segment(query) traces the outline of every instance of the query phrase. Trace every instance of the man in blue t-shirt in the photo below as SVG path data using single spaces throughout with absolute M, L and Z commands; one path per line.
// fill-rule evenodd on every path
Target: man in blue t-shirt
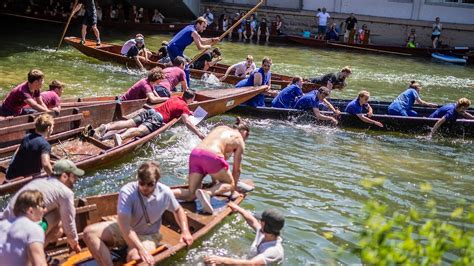
M 330 89 L 325 87 L 321 87 L 317 90 L 318 91 L 314 90 L 302 96 L 296 103 L 294 107 L 295 109 L 306 110 L 312 109 L 312 110 L 317 120 L 329 121 L 336 126 L 339 122 L 333 117 L 322 114 L 319 109 L 325 107 L 323 103 L 325 98 L 327 98 L 330 94 Z
M 383 127 L 383 124 L 379 122 L 369 118 L 373 115 L 373 111 L 371 107 L 368 102 L 369 100 L 370 95 L 368 91 L 360 91 L 357 98 L 350 102 L 346 107 L 345 112 L 356 116 L 361 120 L 366 123 L 373 124 L 379 127 Z M 366 115 L 363 113 L 364 109 L 368 111 Z
M 460 115 L 467 119 L 474 119 L 474 116 L 467 112 L 466 111 L 469 107 L 471 103 L 467 98 L 460 98 L 457 102 L 445 105 L 439 108 L 428 117 L 433 118 L 440 118 L 433 127 L 430 134 L 430 138 L 434 134 L 441 125 L 448 121 L 455 121 Z
M 298 76 L 294 77 L 291 84 L 285 88 L 273 99 L 272 103 L 272 107 L 279 108 L 293 108 L 296 102 L 299 98 L 303 96 L 302 88 L 303 84 L 303 80 L 301 76 Z
M 42 114 L 35 119 L 35 127 L 36 129 L 34 133 L 27 134 L 22 141 L 20 146 L 15 153 L 12 160 L 9 165 L 5 176 L 7 180 L 10 180 L 22 176 L 28 176 L 41 173 L 42 168 L 50 176 L 52 172 L 52 167 L 50 161 L 51 146 L 45 138 L 51 134 L 53 130 L 54 121 L 50 114 Z M 4 181 L 0 180 L 0 185 Z

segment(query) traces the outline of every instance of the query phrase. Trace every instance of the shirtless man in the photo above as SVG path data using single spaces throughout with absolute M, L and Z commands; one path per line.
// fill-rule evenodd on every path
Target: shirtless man
M 232 128 L 225 126 L 220 126 L 212 130 L 204 139 L 191 153 L 189 159 L 189 175 L 188 177 L 189 189 L 173 189 L 173 192 L 177 199 L 186 200 L 190 201 L 198 198 L 202 204 L 204 212 L 212 214 L 213 209 L 209 198 L 214 195 L 221 195 L 228 192 L 233 192 L 239 180 L 241 171 L 241 163 L 245 147 L 245 141 L 249 135 L 249 126 L 238 117 Z M 200 189 L 201 184 L 203 179 L 208 173 L 215 184 L 208 189 Z M 232 173 L 229 168 L 229 165 L 226 160 L 233 154 L 234 158 Z

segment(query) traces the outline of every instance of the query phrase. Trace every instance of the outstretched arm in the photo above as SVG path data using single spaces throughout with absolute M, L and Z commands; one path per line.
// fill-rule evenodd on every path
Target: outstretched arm
M 335 108 L 325 97 L 324 100 L 323 100 L 326 105 L 327 105 L 329 109 L 335 113 L 336 115 L 340 115 L 340 111 Z
M 367 117 L 363 114 L 357 114 L 357 117 L 362 120 L 362 121 L 366 123 L 373 124 L 379 127 L 383 127 L 383 124 L 379 122 L 374 120 Z
M 474 119 L 474 116 L 469 113 L 465 111 L 462 113 L 461 114 L 462 116 L 467 119 Z
M 42 99 L 40 104 L 39 101 L 32 98 L 29 98 L 24 101 L 29 105 L 29 106 L 39 112 L 48 112 L 49 110 L 44 104 Z M 40 96 L 39 98 L 41 98 Z
M 182 207 L 180 207 L 177 211 L 173 212 L 173 214 L 181 230 L 181 241 L 183 241 L 186 245 L 190 246 L 193 242 L 193 238 L 189 230 L 187 219 L 187 217 Z
M 205 257 L 205 263 L 213 265 L 223 265 L 221 264 L 228 265 L 266 265 L 265 261 L 261 256 L 257 256 L 249 260 L 243 259 L 238 259 L 225 257 L 217 256 L 209 256 Z
M 425 106 L 433 107 L 437 107 L 438 106 L 437 104 L 424 101 L 420 98 L 417 98 L 416 101 L 419 104 Z
M 156 96 L 154 92 L 150 92 L 146 94 L 147 96 L 148 101 L 153 104 L 155 104 L 163 102 L 170 98 L 166 97 L 161 97 L 157 95 Z
M 322 115 L 318 108 L 313 108 L 313 112 L 317 119 L 320 120 L 330 121 L 334 124 L 337 125 L 338 123 L 338 121 L 334 118 L 330 116 Z
M 233 210 L 231 211 L 238 212 L 244 218 L 249 226 L 255 231 L 257 231 L 261 229 L 261 225 L 257 218 L 256 218 L 248 211 L 241 207 L 232 201 L 228 203 L 228 206 Z
M 436 122 L 431 131 L 429 136 L 432 137 L 435 132 L 437 131 L 440 126 L 446 122 L 446 117 L 444 116 Z
M 235 67 L 238 65 L 236 64 L 233 65 L 227 68 L 226 72 L 225 72 L 224 76 L 223 76 L 218 80 L 223 81 L 224 81 Z
M 241 170 L 241 164 L 245 147 L 243 142 L 242 142 L 241 146 L 236 149 L 234 153 L 234 160 L 233 165 L 232 174 L 234 181 L 234 186 L 232 190 L 234 191 L 240 178 Z
M 187 114 L 183 114 L 181 117 L 181 118 L 183 122 L 189 130 L 190 130 L 200 138 L 201 140 L 205 138 L 205 135 L 189 120 L 189 116 Z

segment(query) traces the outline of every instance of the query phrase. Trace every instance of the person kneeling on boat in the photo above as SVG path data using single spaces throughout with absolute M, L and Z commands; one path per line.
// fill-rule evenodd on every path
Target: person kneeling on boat
M 272 103 L 272 107 L 277 108 L 293 108 L 298 99 L 303 96 L 302 88 L 303 84 L 303 80 L 301 76 L 298 76 L 294 77 L 291 84 L 279 92 L 277 96 L 273 99 Z
M 189 230 L 186 214 L 169 187 L 159 182 L 161 175 L 158 163 L 154 162 L 145 162 L 138 170 L 137 176 L 138 180 L 127 184 L 121 188 L 118 196 L 117 211 L 117 219 L 112 218 L 104 222 L 88 225 L 84 230 L 84 241 L 95 260 L 100 265 L 113 265 L 110 254 L 109 247 L 117 247 L 128 246 L 127 261 L 136 260 L 143 260 L 146 264 L 154 265 L 155 261 L 150 252 L 154 250 L 159 246 L 162 239 L 160 232 L 160 228 L 162 224 L 162 217 L 165 211 L 170 211 L 174 216 L 175 220 L 181 231 L 180 240 L 189 246 L 193 243 L 193 238 Z
M 369 103 L 368 103 L 370 95 L 371 94 L 367 91 L 360 91 L 357 98 L 351 101 L 346 107 L 345 112 L 356 116 L 361 120 L 366 123 L 371 124 L 373 124 L 379 127 L 383 127 L 383 124 L 379 122 L 369 118 L 373 115 L 373 111 Z M 363 113 L 363 109 L 367 110 L 366 114 Z
M 460 116 L 461 116 L 467 119 L 474 119 L 474 116 L 467 112 L 466 111 L 469 107 L 471 103 L 467 98 L 460 98 L 457 102 L 445 105 L 439 108 L 428 117 L 433 118 L 440 118 L 433 127 L 430 134 L 430 137 L 436 132 L 438 128 L 446 122 L 454 122 Z
M 0 107 L 0 116 L 14 116 L 30 114 L 36 112 L 45 112 L 50 111 L 44 103 L 40 96 L 40 91 L 42 86 L 44 82 L 44 74 L 40 70 L 34 69 L 28 72 L 27 81 L 22 83 L 13 89 L 9 93 L 4 100 L 2 105 Z M 29 109 L 24 107 L 29 104 Z
M 250 74 L 248 78 L 240 81 L 236 84 L 236 88 L 249 87 L 253 86 L 256 87 L 264 85 L 268 85 L 267 91 L 256 96 L 244 103 L 243 105 L 254 107 L 261 107 L 265 106 L 264 97 L 265 95 L 272 96 L 276 96 L 277 92 L 271 89 L 271 74 L 270 70 L 272 63 L 272 59 L 268 57 L 264 57 L 262 61 L 262 67 L 261 67 Z
M 20 177 L 25 177 L 40 174 L 41 170 L 44 170 L 50 176 L 52 172 L 52 168 L 50 160 L 51 146 L 46 139 L 53 131 L 54 124 L 54 120 L 50 114 L 42 114 L 35 119 L 35 132 L 27 134 L 23 139 L 19 147 L 14 154 L 12 159 L 6 171 L 5 177 L 8 181 Z M 0 179 L 0 185 L 4 181 Z
M 45 238 L 44 231 L 38 223 L 42 221 L 45 209 L 42 192 L 36 190 L 26 190 L 19 193 L 15 204 L 13 210 L 16 217 L 13 221 L 6 219 L 0 220 L 0 265 L 47 265 L 44 249 L 44 242 Z
M 155 67 L 149 71 L 147 78 L 144 78 L 135 83 L 132 87 L 127 90 L 127 92 L 120 96 L 120 101 L 125 101 L 143 99 L 147 99 L 147 101 L 153 104 L 163 102 L 169 98 L 167 97 L 163 97 L 155 95 L 154 88 L 155 85 L 159 85 L 165 78 L 165 74 L 163 70 L 159 67 Z
M 154 88 L 156 94 L 161 97 L 171 97 L 172 91 L 176 91 L 176 86 L 181 83 L 181 89 L 184 93 L 188 88 L 186 80 L 186 75 L 184 70 L 186 63 L 186 59 L 182 57 L 178 56 L 173 61 L 173 67 L 167 67 L 163 69 L 164 77 Z
M 231 201 L 228 205 L 234 212 L 238 212 L 243 216 L 247 223 L 256 233 L 255 238 L 251 246 L 250 254 L 251 258 L 249 259 L 241 259 L 211 255 L 204 258 L 205 263 L 216 265 L 259 265 L 276 264 L 284 260 L 284 250 L 282 244 L 282 238 L 280 237 L 280 233 L 284 226 L 285 218 L 281 212 L 275 209 L 268 209 L 253 216 L 250 212 L 246 210 Z
M 248 55 L 245 61 L 240 62 L 233 65 L 228 68 L 227 69 L 224 75 L 220 78 L 219 79 L 221 82 L 225 80 L 230 74 L 233 70 L 235 76 L 244 78 L 251 73 L 255 71 L 256 67 L 254 60 L 252 55 Z
M 245 140 L 248 138 L 250 129 L 246 122 L 237 117 L 236 122 L 232 128 L 225 126 L 220 126 L 213 129 L 201 143 L 195 148 L 192 151 L 189 158 L 189 164 L 188 189 L 173 189 L 174 196 L 181 200 L 191 201 L 197 198 L 201 203 L 204 212 L 212 214 L 213 210 L 210 197 L 216 195 L 223 195 L 227 193 L 234 193 L 241 174 L 241 164 L 245 148 Z M 200 189 L 203 179 L 208 173 L 213 181 L 214 185 L 208 189 Z M 234 157 L 233 168 L 231 173 L 227 159 L 233 154 Z
M 60 112 L 61 107 L 60 105 L 61 101 L 61 97 L 65 84 L 58 80 L 54 80 L 50 83 L 49 87 L 49 91 L 41 92 L 40 96 L 42 100 L 47 107 L 48 109 L 53 110 L 57 112 Z
M 321 114 L 320 109 L 325 109 L 329 107 L 324 100 L 330 95 L 330 89 L 323 86 L 317 89 L 319 90 L 314 90 L 306 94 L 299 98 L 294 107 L 295 109 L 306 110 L 312 109 L 315 116 L 318 120 L 322 120 L 329 121 L 335 125 L 339 122 L 333 117 Z M 339 115 L 339 111 L 335 109 L 332 111 L 337 115 Z M 332 105 L 330 105 L 333 109 Z
M 318 84 L 325 86 L 329 86 L 329 83 L 331 83 L 333 87 L 330 89 L 337 89 L 341 90 L 347 85 L 346 80 L 352 73 L 352 71 L 350 67 L 346 66 L 342 68 L 340 72 L 336 73 L 329 73 L 319 77 L 310 78 L 310 82 Z
M 421 105 L 426 106 L 433 107 L 437 107 L 437 104 L 427 102 L 422 100 L 419 94 L 422 87 L 419 83 L 415 81 L 411 81 L 409 86 L 407 90 L 402 93 L 389 105 L 388 110 L 388 115 L 405 116 L 409 116 L 413 117 L 418 116 L 418 113 L 412 109 L 413 105 L 415 102 Z
M 78 241 L 79 239 L 75 222 L 76 210 L 74 204 L 74 194 L 72 190 L 77 180 L 77 176 L 82 176 L 85 172 L 80 169 L 70 160 L 62 159 L 55 162 L 53 170 L 52 176 L 47 178 L 38 178 L 33 180 L 21 188 L 11 200 L 3 213 L 3 219 L 15 220 L 16 215 L 13 209 L 19 196 L 23 191 L 32 190 L 38 190 L 43 193 L 44 201 L 44 205 L 46 209 L 46 214 L 44 215 L 43 222 L 47 228 L 45 228 L 46 236 L 44 245 L 46 246 L 50 243 L 54 243 L 62 236 L 63 232 L 66 234 L 68 243 L 72 250 L 76 252 L 80 252 L 81 248 Z
M 99 126 L 96 130 L 96 134 L 98 138 L 103 138 L 108 131 L 126 129 L 126 131 L 120 134 L 113 134 L 116 146 L 120 145 L 124 139 L 148 135 L 161 127 L 175 118 L 177 119 L 181 117 L 182 122 L 194 133 L 200 138 L 204 140 L 204 135 L 187 117 L 192 114 L 187 105 L 193 102 L 195 94 L 191 89 L 184 92 L 182 97 L 171 97 L 164 103 L 155 108 L 142 111 L 133 118 L 126 120 L 113 122 Z
M 143 35 L 137 33 L 137 37 L 126 42 L 123 46 L 121 52 L 124 56 L 134 59 L 136 64 L 140 69 L 140 70 L 145 71 L 142 61 L 146 62 L 149 60 L 149 56 L 151 56 L 151 52 L 146 49 L 144 40 Z
M 205 53 L 194 62 L 193 67 L 195 69 L 199 70 L 208 71 L 210 67 L 214 66 L 215 65 L 220 61 L 222 60 L 221 54 L 222 56 L 222 54 L 219 48 L 213 48 L 213 50 Z

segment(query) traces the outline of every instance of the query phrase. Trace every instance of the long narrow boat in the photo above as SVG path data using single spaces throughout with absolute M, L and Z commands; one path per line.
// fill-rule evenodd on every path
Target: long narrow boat
M 309 38 L 298 36 L 290 35 L 286 37 L 292 41 L 299 44 L 315 48 L 323 48 L 344 49 L 354 51 L 369 52 L 373 53 L 397 55 L 411 57 L 413 56 L 430 58 L 432 53 L 438 53 L 451 55 L 454 54 L 464 56 L 467 61 L 472 63 L 472 54 L 469 54 L 473 51 L 468 47 L 440 48 L 436 49 L 428 47 L 411 48 L 400 46 L 386 45 L 346 43 L 337 41 L 318 40 L 313 38 Z
M 88 132 L 83 132 L 87 128 L 86 124 L 81 121 L 75 125 L 73 129 L 52 136 L 48 139 L 52 144 L 51 157 L 53 161 L 63 158 L 68 158 L 75 162 L 77 166 L 85 170 L 100 167 L 115 161 L 129 154 L 149 141 L 153 139 L 178 122 L 178 119 L 174 119 L 159 129 L 143 137 L 125 140 L 120 146 L 114 146 L 111 140 L 101 141 L 89 136 Z M 267 89 L 266 85 L 259 87 L 251 87 L 234 89 L 209 90 L 196 92 L 195 102 L 189 105 L 190 110 L 195 110 L 198 106 L 204 109 L 208 113 L 206 118 L 221 114 L 235 107 L 261 93 Z M 91 116 L 90 112 L 87 116 L 94 118 L 91 122 L 92 126 L 96 127 L 103 123 L 132 117 L 143 109 L 134 112 L 124 117 L 115 111 L 122 106 L 114 107 L 99 105 L 101 117 Z M 36 177 L 28 176 L 30 177 L 20 177 L 0 185 L 0 195 L 17 190 L 22 186 Z M 17 148 L 20 144 L 9 146 L 1 149 L 0 158 L 4 159 L 0 161 L 0 181 L 4 179 L 6 168 L 9 162 L 9 157 Z M 83 111 L 79 116 L 86 116 Z M 26 123 L 30 128 L 32 123 Z M 119 111 L 125 114 L 126 111 Z M 117 106 L 121 103 L 115 103 Z M 45 176 L 44 173 L 39 176 Z
M 98 48 L 93 41 L 87 41 L 84 45 L 80 44 L 80 38 L 74 37 L 66 37 L 65 42 L 72 46 L 87 56 L 93 57 L 102 61 L 106 61 L 118 63 L 129 67 L 138 68 L 134 60 L 120 54 L 121 48 L 122 46 L 108 43 L 102 43 Z M 201 79 L 206 74 L 213 74 L 218 77 L 222 77 L 229 65 L 220 64 L 215 67 L 211 68 L 211 71 L 205 71 L 193 69 L 190 69 L 190 73 L 192 78 Z M 291 83 L 292 77 L 284 75 L 272 73 L 272 86 L 275 85 L 280 89 L 285 87 Z M 223 82 L 234 85 L 244 78 L 238 77 L 230 74 Z M 302 87 L 306 92 L 319 87 L 321 85 L 305 81 Z M 148 70 L 157 66 L 162 67 L 166 66 L 150 60 L 144 63 L 144 67 Z M 152 60 L 156 60 L 155 56 L 152 56 Z
M 358 117 L 344 112 L 338 117 L 339 122 L 338 126 L 345 127 L 349 127 L 367 129 L 379 131 L 389 131 L 410 133 L 417 134 L 428 134 L 438 119 L 425 117 L 430 114 L 432 110 L 426 109 L 418 109 L 420 117 L 406 117 L 387 115 L 387 106 L 374 104 L 370 103 L 374 110 L 374 114 L 371 118 L 383 123 L 384 127 L 380 128 L 376 126 L 362 122 Z M 272 108 L 270 103 L 272 99 L 266 99 L 267 107 L 260 107 L 256 108 L 245 106 L 239 106 L 232 111 L 232 113 L 251 116 L 261 118 L 268 118 L 281 119 L 285 120 L 293 117 L 297 117 L 303 121 L 315 121 L 312 111 L 305 111 L 293 109 Z M 474 137 L 474 120 L 458 119 L 456 122 L 446 123 L 439 128 L 439 132 L 444 136 L 470 138 Z M 348 101 L 344 102 L 333 102 L 333 105 L 340 110 L 345 110 Z M 332 115 L 332 113 L 327 111 L 320 111 L 326 115 Z M 328 124 L 323 121 L 317 121 L 318 124 Z
M 116 219 L 117 209 L 118 193 L 112 194 L 93 196 L 82 199 L 76 200 L 76 223 L 81 242 L 82 242 L 84 228 L 88 225 Z M 157 264 L 158 263 L 185 249 L 186 245 L 180 241 L 180 229 L 172 213 L 168 211 L 165 211 L 160 229 L 162 239 L 159 246 L 151 252 Z M 213 215 L 204 215 L 197 212 L 195 202 L 180 203 L 185 211 L 189 226 L 190 232 L 195 242 L 205 235 L 222 222 L 224 218 L 232 214 L 232 210 L 225 205 Z M 65 266 L 72 265 L 91 265 L 96 263 L 92 257 L 90 251 L 85 247 L 82 252 L 77 254 L 71 253 L 67 245 L 66 238 L 62 237 L 52 246 L 46 247 L 46 254 L 57 260 L 60 264 Z M 112 250 L 111 255 L 115 262 L 115 265 L 131 265 L 142 264 L 142 261 L 134 261 L 126 262 L 124 256 L 116 250 Z M 240 191 L 242 195 L 231 201 L 237 204 L 241 203 L 247 194 L 245 191 Z M 245 184 L 253 187 L 253 182 L 250 180 L 242 180 Z M 221 197 L 219 198 L 224 205 L 229 199 Z M 184 189 L 187 186 L 177 186 Z

